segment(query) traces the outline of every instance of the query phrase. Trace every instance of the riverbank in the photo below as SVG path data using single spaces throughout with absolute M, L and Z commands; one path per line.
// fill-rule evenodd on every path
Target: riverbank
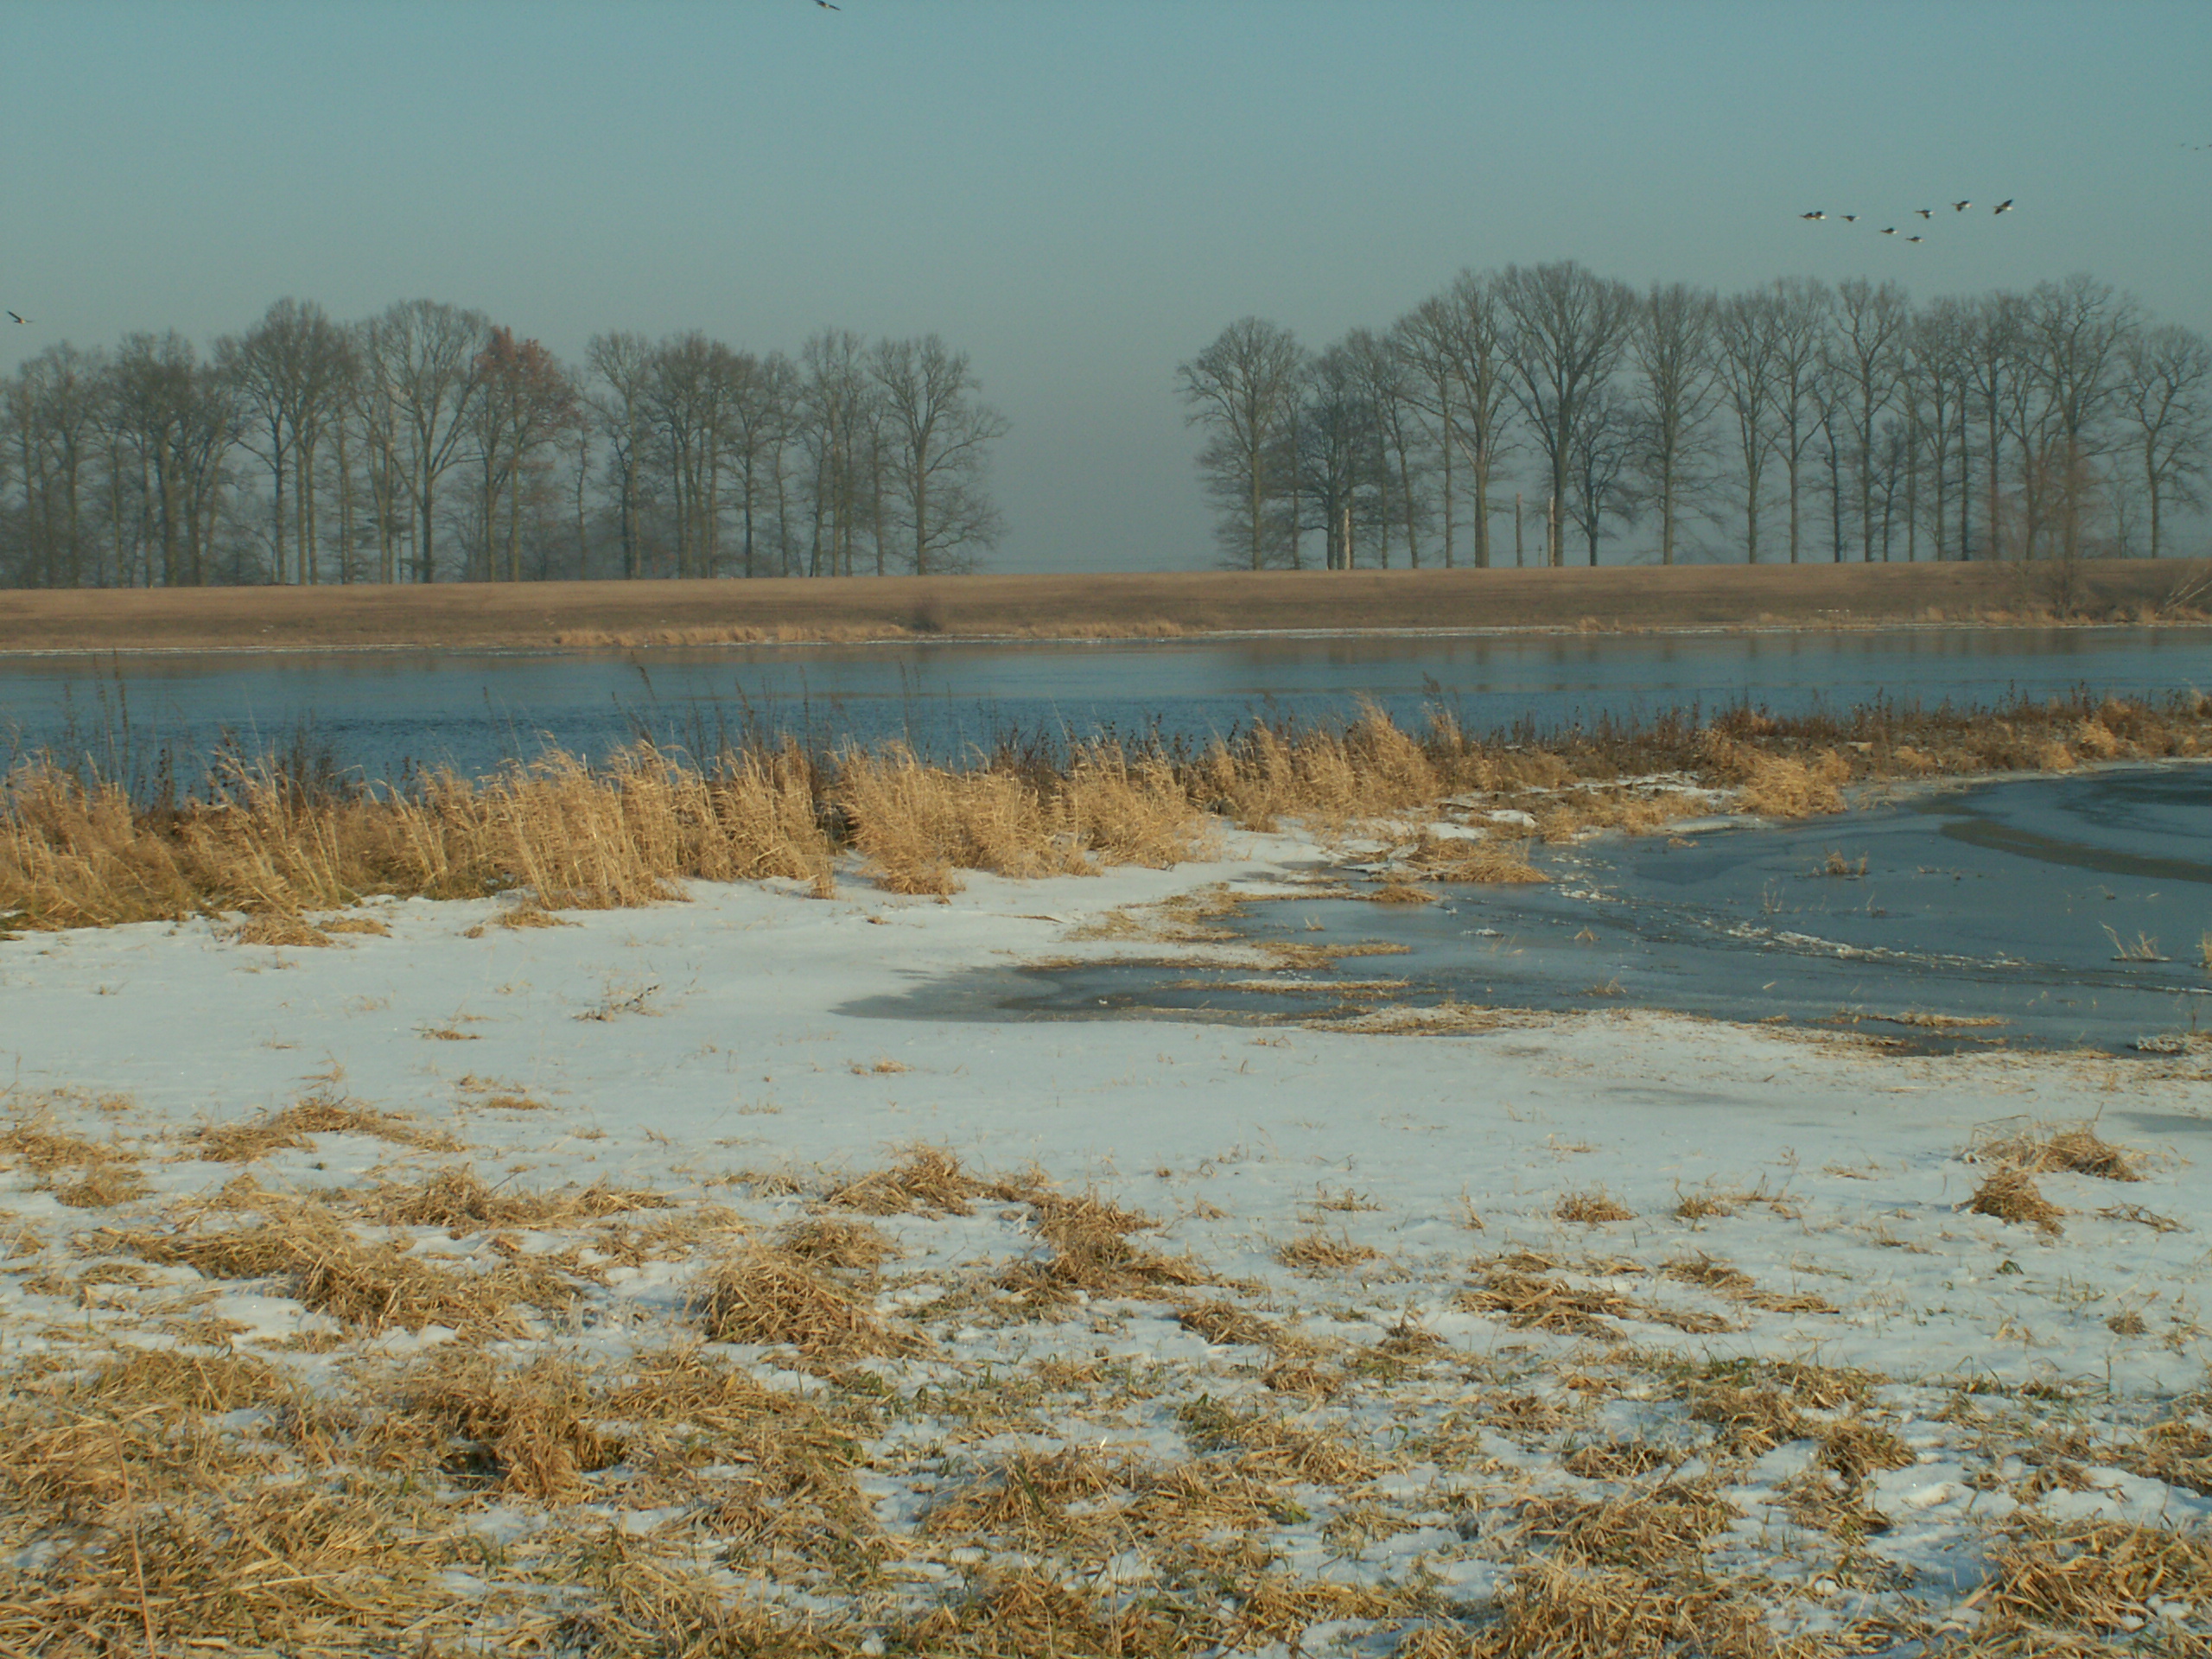
M 1573 632 L 1891 626 L 1901 623 L 2202 622 L 2212 606 L 2212 562 L 2169 560 L 2021 565 L 1987 563 L 1325 572 L 1281 572 L 440 585 L 436 587 L 350 587 L 0 592 L 0 652 L 372 649 L 558 649 L 931 639 L 1148 639 L 1247 633 L 1535 630 Z

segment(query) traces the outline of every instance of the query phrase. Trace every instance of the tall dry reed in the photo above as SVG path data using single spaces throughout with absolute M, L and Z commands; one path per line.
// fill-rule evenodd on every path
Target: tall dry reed
M 948 893 L 969 869 L 1027 878 L 1130 862 L 1164 867 L 1205 853 L 1221 819 L 1255 830 L 1296 819 L 1325 833 L 1425 812 L 1460 796 L 1525 810 L 1543 840 L 1601 825 L 1649 832 L 1707 801 L 1655 778 L 1728 791 L 1740 809 L 1784 817 L 1839 810 L 1850 783 L 2212 753 L 2212 698 L 2123 701 L 2085 694 L 1991 710 L 1904 709 L 1887 703 L 1783 719 L 1744 707 L 1705 721 L 1679 711 L 1630 725 L 1604 720 L 1540 737 L 1529 728 L 1477 738 L 1440 709 L 1414 734 L 1370 703 L 1342 729 L 1262 722 L 1198 748 L 1156 741 L 1131 749 L 1109 742 L 1002 752 L 946 766 L 898 745 L 822 756 L 791 741 L 730 752 L 708 766 L 641 741 L 594 766 L 557 748 L 480 779 L 441 772 L 402 788 L 339 784 L 270 760 L 220 758 L 197 795 L 180 802 L 136 802 L 119 783 L 35 756 L 0 780 L 0 926 L 58 928 L 245 911 L 291 918 L 384 893 L 448 897 L 519 893 L 550 907 L 630 906 L 675 895 L 683 880 L 827 879 L 842 851 L 857 850 L 879 884 L 898 893 Z

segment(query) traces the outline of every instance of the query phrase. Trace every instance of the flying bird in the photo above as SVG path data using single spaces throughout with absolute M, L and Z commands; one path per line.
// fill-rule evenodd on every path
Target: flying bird
M 1952 203 L 1955 212 L 1962 212 L 1973 204 L 1970 199 L 1958 201 Z
M 1880 233 L 1885 235 L 1893 236 L 1897 233 L 1896 227 L 1884 227 Z
M 1807 220 L 1823 220 L 1826 217 L 1825 213 L 1819 211 L 1806 212 L 1801 214 L 1801 219 Z
M 1918 244 L 1924 242 L 1924 238 L 1919 235 L 1912 235 L 1906 238 L 1909 243 Z
M 1924 220 L 1930 219 L 1932 215 L 1932 210 L 1923 208 L 1914 211 Z
M 2011 209 L 2013 205 L 2013 199 L 2007 199 L 1996 206 L 1993 210 L 1993 213 L 2000 214 Z
M 815 0 L 817 6 L 823 9 L 836 10 L 841 10 L 842 7 L 832 3 L 832 0 Z
M 1846 223 L 1855 223 L 1859 216 L 1855 214 L 1844 214 L 1840 216 Z
M 6 314 L 16 325 L 26 325 L 31 321 L 9 308 Z

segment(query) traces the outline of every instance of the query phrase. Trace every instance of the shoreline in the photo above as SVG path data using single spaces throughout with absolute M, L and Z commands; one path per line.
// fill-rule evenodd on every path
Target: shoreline
M 2210 620 L 2200 602 L 2212 588 L 2212 561 L 2136 560 L 2059 564 L 1958 563 L 1636 567 L 1599 569 L 1237 573 L 671 581 L 137 590 L 9 590 L 0 593 L 0 657 L 320 650 L 583 650 L 892 643 L 1067 645 L 1400 635 L 1413 638 L 2012 626 L 2183 626 Z
M 1988 618 L 1821 620 L 1591 629 L 1542 624 L 1455 627 L 1222 629 L 1163 635 L 907 633 L 852 639 L 820 638 L 597 645 L 436 645 L 412 643 L 0 647 L 0 662 L 64 660 L 79 658 L 236 658 L 427 654 L 548 658 L 669 652 L 912 648 L 1029 647 L 1042 649 L 1202 646 L 1218 644 L 1288 641 L 1430 640 L 1621 638 L 1685 639 L 1870 633 L 2002 632 L 2212 632 L 2212 616 L 2178 616 L 2144 620 L 2050 617 L 2030 620 L 2008 615 Z

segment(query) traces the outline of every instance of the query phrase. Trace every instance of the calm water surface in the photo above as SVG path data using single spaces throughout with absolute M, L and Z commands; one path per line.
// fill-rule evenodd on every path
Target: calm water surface
M 1783 713 L 1890 699 L 1980 703 L 2080 687 L 2134 694 L 2212 685 L 2212 629 L 1912 629 L 1835 632 L 1559 636 L 1274 638 L 1111 645 L 954 643 L 563 653 L 370 652 L 0 658 L 0 755 L 42 747 L 122 763 L 169 746 L 188 756 L 230 732 L 260 747 L 309 728 L 343 764 L 385 778 L 414 762 L 481 772 L 554 741 L 592 758 L 639 734 L 696 747 L 752 731 L 791 732 L 823 745 L 903 739 L 925 753 L 951 759 L 1009 732 L 1161 734 L 1201 740 L 1259 716 L 1341 721 L 1366 696 L 1410 724 L 1440 703 L 1478 732 L 1530 720 L 1541 728 L 1694 706 L 1709 710 L 1748 701 Z

